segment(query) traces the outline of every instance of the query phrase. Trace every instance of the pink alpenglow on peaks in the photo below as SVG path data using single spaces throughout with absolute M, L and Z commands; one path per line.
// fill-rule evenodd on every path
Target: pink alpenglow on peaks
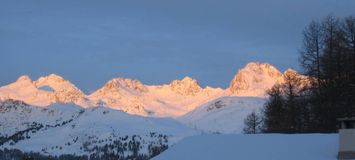
M 266 91 L 276 84 L 284 82 L 285 75 L 292 74 L 300 75 L 296 71 L 289 69 L 282 73 L 270 64 L 264 63 L 250 62 L 243 68 L 239 70 L 230 83 L 230 87 L 225 89 L 206 86 L 202 88 L 196 80 L 187 76 L 179 80 L 172 80 L 169 84 L 155 85 L 146 85 L 138 80 L 123 78 L 114 78 L 105 83 L 101 88 L 89 95 L 87 95 L 69 81 L 55 74 L 51 74 L 32 81 L 29 76 L 22 76 L 15 82 L 0 88 L 0 99 L 11 99 L 20 100 L 31 105 L 44 107 L 56 103 L 75 104 L 84 108 L 99 106 L 103 106 L 123 111 L 132 114 L 155 117 L 172 117 L 176 118 L 184 115 L 215 99 L 227 96 L 234 97 L 251 97 L 264 98 L 267 96 Z M 303 76 L 306 82 L 307 77 Z

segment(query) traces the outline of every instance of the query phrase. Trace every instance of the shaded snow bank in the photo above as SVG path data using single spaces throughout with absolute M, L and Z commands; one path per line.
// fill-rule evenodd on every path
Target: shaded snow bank
M 335 160 L 337 155 L 338 145 L 338 134 L 294 134 L 290 135 L 280 134 L 270 134 L 248 135 L 236 134 L 234 135 L 205 135 L 189 137 L 183 140 L 158 156 L 153 160 L 194 160 L 198 159 L 211 160 L 217 160 L 221 159 L 226 160 L 244 159 L 253 160 L 312 160 Z
M 264 104 L 266 99 L 255 97 L 246 97 L 224 96 L 211 101 L 203 105 L 188 113 L 183 116 L 178 118 L 178 120 L 187 125 L 193 128 L 209 133 L 219 133 L 226 134 L 237 133 L 241 133 L 243 129 L 244 125 L 244 120 L 248 115 L 254 111 L 258 112 L 262 108 Z

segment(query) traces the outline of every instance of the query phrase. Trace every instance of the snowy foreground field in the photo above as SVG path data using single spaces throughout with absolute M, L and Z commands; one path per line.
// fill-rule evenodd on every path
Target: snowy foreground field
M 199 159 L 208 160 L 267 160 L 333 160 L 337 159 L 338 143 L 338 134 L 293 134 L 289 135 L 279 134 L 269 134 L 249 135 L 235 134 L 233 135 L 203 135 L 190 137 L 183 140 L 156 157 L 154 160 L 195 160 Z

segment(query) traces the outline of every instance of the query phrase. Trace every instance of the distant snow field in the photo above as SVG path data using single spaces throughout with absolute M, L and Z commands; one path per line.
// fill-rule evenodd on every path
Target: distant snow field
M 337 159 L 338 143 L 338 134 L 291 134 L 287 135 L 283 134 L 259 134 L 253 135 L 231 134 L 229 135 L 204 135 L 188 137 L 170 148 L 166 151 L 154 158 L 154 160 L 195 160 L 199 159 L 208 160 L 282 160 L 333 160 Z

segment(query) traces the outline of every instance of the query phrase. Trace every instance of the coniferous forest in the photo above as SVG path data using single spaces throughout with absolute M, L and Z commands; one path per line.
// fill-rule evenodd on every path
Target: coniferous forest
M 262 111 L 260 116 L 263 122 L 260 126 L 259 132 L 272 133 L 330 133 L 337 132 L 337 118 L 350 117 L 355 116 L 355 17 L 351 16 L 340 18 L 330 15 L 320 20 L 315 20 L 309 23 L 303 31 L 303 44 L 299 51 L 300 55 L 299 60 L 304 76 L 291 72 L 286 75 L 284 83 L 276 85 L 267 92 L 269 97 Z M 246 118 L 245 122 L 247 129 L 251 122 Z

